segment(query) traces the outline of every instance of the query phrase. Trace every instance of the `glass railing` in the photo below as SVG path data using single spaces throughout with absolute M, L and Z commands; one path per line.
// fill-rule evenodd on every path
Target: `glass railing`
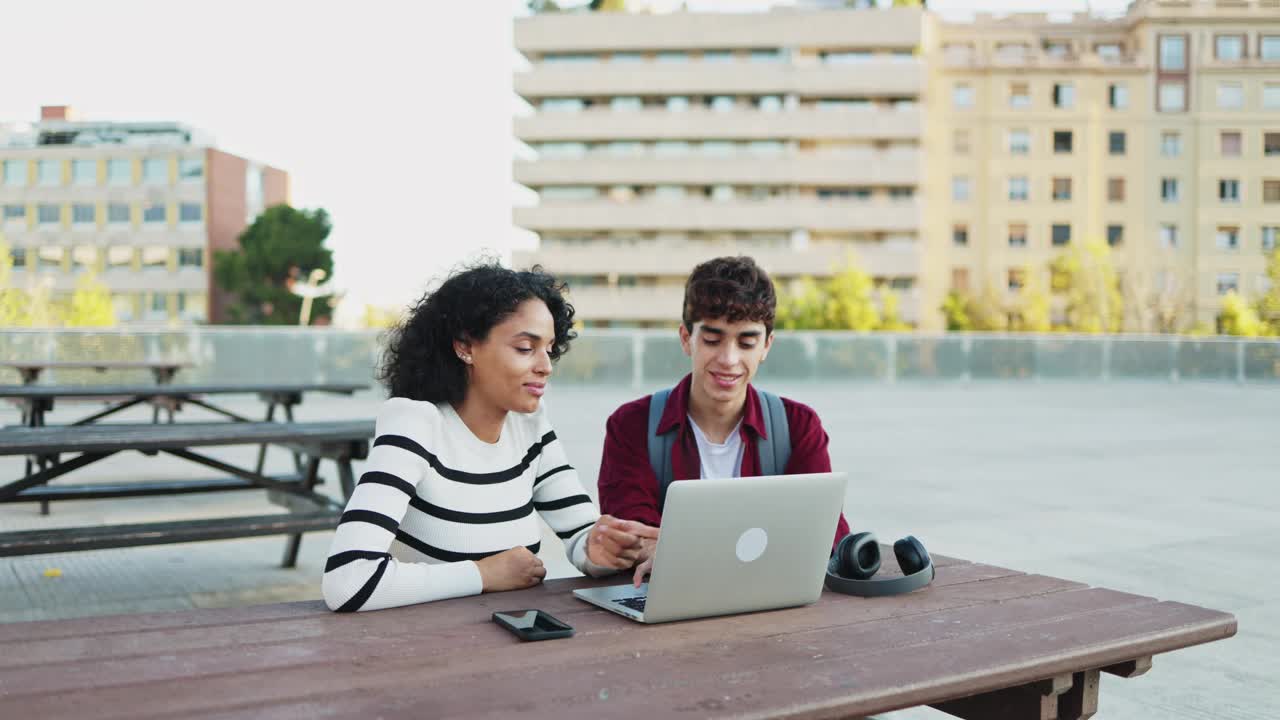
M 1018 380 L 1047 381 L 1195 381 L 1280 382 L 1280 340 L 1147 335 L 1085 336 L 1058 334 L 874 334 L 780 331 L 760 373 L 763 380 L 882 382 Z M 179 373 L 177 382 L 372 382 L 380 354 L 381 332 L 249 327 L 204 327 L 181 330 L 112 330 L 0 330 L 0 362 L 166 360 L 188 361 L 194 366 Z M 690 369 L 690 360 L 682 352 L 674 330 L 584 330 L 555 370 L 559 381 L 647 386 L 671 381 Z M 44 373 L 41 383 L 97 383 L 150 381 L 150 373 L 143 371 L 58 370 Z M 18 372 L 0 366 L 0 383 L 19 383 Z

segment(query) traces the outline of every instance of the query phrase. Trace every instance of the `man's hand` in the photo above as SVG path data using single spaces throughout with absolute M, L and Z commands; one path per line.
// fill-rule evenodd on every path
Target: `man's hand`
M 525 547 L 519 546 L 475 562 L 482 576 L 483 592 L 497 592 L 527 588 L 540 583 L 546 575 L 546 570 L 542 561 Z
M 633 567 L 637 562 L 642 561 L 643 542 L 648 541 L 655 543 L 659 533 L 659 529 L 635 521 L 623 520 L 603 514 L 588 532 L 586 552 L 588 558 L 594 565 L 616 569 L 625 569 Z
M 641 545 L 636 568 L 633 579 L 634 586 L 638 588 L 652 571 L 653 561 L 657 545 L 657 539 L 642 538 Z

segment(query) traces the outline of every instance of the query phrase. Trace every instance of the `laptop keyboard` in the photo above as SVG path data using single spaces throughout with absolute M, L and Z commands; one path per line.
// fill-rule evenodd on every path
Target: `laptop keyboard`
M 645 609 L 647 597 L 642 596 L 640 597 L 633 597 L 614 599 L 611 601 L 628 608 L 642 613 Z

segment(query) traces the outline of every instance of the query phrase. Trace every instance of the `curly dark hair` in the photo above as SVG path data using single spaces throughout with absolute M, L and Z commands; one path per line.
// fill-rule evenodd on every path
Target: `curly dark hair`
M 746 320 L 762 322 L 766 327 L 766 333 L 772 333 L 776 309 L 776 297 L 774 285 L 768 274 L 749 256 L 715 258 L 704 262 L 695 267 L 686 282 L 683 306 L 683 325 L 692 333 L 694 323 L 702 320 L 725 317 L 732 323 Z
M 570 341 L 577 336 L 572 329 L 575 309 L 564 298 L 565 284 L 536 266 L 526 272 L 505 268 L 495 261 L 486 261 L 454 272 L 437 288 L 428 292 L 416 302 L 402 322 L 389 333 L 378 376 L 392 396 L 436 403 L 445 402 L 460 404 L 466 396 L 468 380 L 464 364 L 456 355 L 453 345 L 454 340 L 483 341 L 494 327 L 514 313 L 519 305 L 526 300 L 541 299 L 553 316 L 555 337 L 550 354 L 553 361 L 569 350 Z

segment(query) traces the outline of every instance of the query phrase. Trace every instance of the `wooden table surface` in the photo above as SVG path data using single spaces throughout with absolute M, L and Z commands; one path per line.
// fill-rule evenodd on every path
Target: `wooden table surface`
M 1097 669 L 1138 675 L 1151 655 L 1232 636 L 1237 624 L 1230 614 L 940 556 L 935 584 L 908 596 L 867 600 L 826 592 L 815 605 L 778 611 L 645 626 L 575 600 L 568 590 L 603 582 L 583 579 L 553 581 L 532 589 L 353 615 L 330 613 L 318 602 L 0 625 L 0 708 L 12 718 L 499 718 L 706 717 L 811 718 L 855 717 L 984 693 L 966 708 L 965 701 L 943 708 L 975 718 L 1089 717 L 1097 698 Z M 543 608 L 576 628 L 571 639 L 523 643 L 490 621 L 492 611 Z

